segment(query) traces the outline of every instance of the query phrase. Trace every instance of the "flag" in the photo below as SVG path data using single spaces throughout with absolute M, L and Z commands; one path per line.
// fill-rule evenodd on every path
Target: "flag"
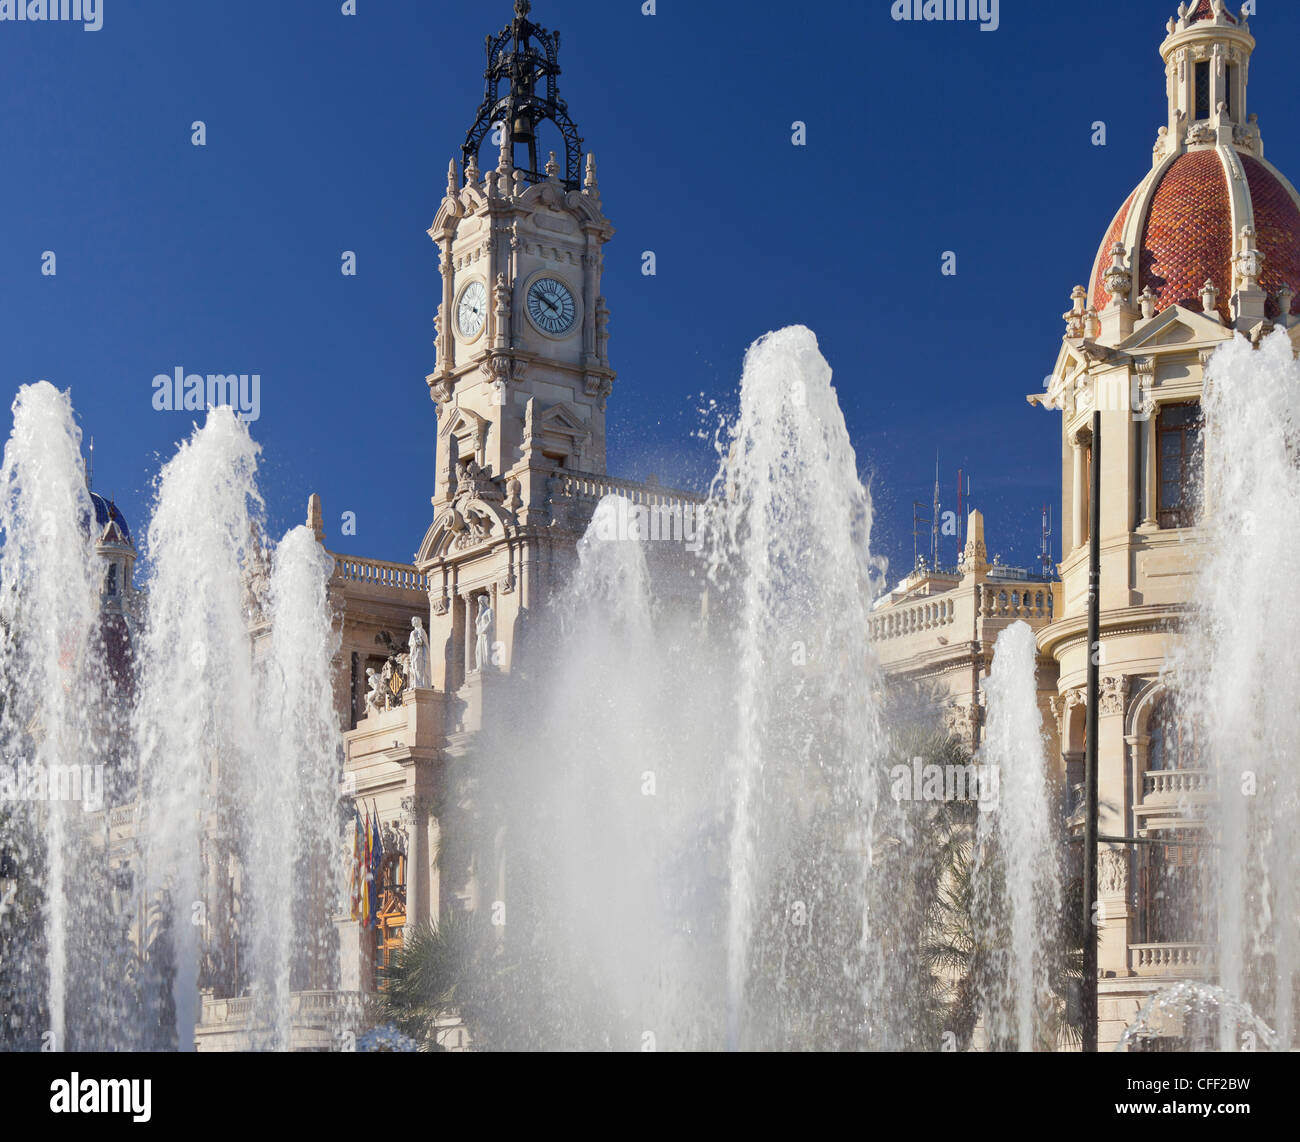
M 373 927 L 374 900 L 372 858 L 372 839 L 370 815 L 367 807 L 363 830 L 361 869 L 362 882 L 361 923 L 363 928 Z
M 373 899 L 371 923 L 372 928 L 376 925 L 380 902 L 379 898 L 384 851 L 379 827 L 377 807 L 372 823 L 373 839 L 370 849 L 371 877 Z
M 362 820 L 354 803 L 350 898 L 352 920 L 361 919 L 362 909 L 363 879 L 364 875 L 362 860 L 364 843 L 362 832 Z

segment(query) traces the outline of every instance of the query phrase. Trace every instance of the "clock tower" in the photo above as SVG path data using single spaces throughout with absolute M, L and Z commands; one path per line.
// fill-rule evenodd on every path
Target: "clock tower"
M 437 365 L 427 381 L 438 415 L 434 519 L 416 558 L 429 580 L 435 687 L 452 690 L 486 667 L 478 662 L 480 610 L 490 614 L 497 667 L 508 669 L 513 619 L 530 605 L 530 596 L 565 560 L 586 521 L 581 492 L 606 470 L 605 408 L 615 377 L 608 359 L 608 312 L 601 292 L 602 248 L 615 232 L 602 211 L 594 156 L 587 154 L 559 91 L 559 35 L 531 22 L 529 0 L 517 0 L 512 22 L 488 40 L 485 97 L 463 146 L 460 160 L 450 163 L 446 192 L 429 233 L 439 249 L 443 293 L 437 315 Z

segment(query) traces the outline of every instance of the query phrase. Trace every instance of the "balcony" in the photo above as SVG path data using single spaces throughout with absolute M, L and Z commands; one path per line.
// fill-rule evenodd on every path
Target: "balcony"
M 1193 943 L 1160 943 L 1156 944 L 1134 944 L 1129 947 L 1130 970 L 1140 977 L 1191 977 L 1208 980 L 1212 975 L 1215 967 L 1215 948 L 1213 944 Z
M 1149 804 L 1153 803 L 1168 804 L 1194 798 L 1199 804 L 1212 798 L 1214 793 L 1213 775 L 1209 770 L 1197 769 L 1174 769 L 1170 770 L 1148 770 L 1143 775 L 1143 802 Z
M 1147 770 L 1141 774 L 1142 792 L 1134 811 L 1141 831 L 1152 833 L 1203 821 L 1207 807 L 1214 801 L 1216 793 L 1214 772 L 1203 769 L 1170 769 L 1166 770 Z
M 950 627 L 955 623 L 955 607 L 953 598 L 927 598 L 924 602 L 901 606 L 895 611 L 870 619 L 869 632 L 872 641 L 877 642 L 906 636 L 922 632 Z
M 360 994 L 334 991 L 294 992 L 290 998 L 291 1050 L 340 1051 L 345 1034 L 356 1035 L 362 1024 L 362 1000 Z M 199 1051 L 246 1051 L 252 1048 L 252 1027 L 256 997 L 218 998 L 208 991 L 201 995 L 200 1023 L 196 1030 L 196 1046 Z

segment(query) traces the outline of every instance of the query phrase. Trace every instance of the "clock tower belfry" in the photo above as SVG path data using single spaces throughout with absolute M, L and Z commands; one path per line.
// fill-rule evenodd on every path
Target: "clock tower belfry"
M 616 376 L 608 364 L 608 312 L 601 292 L 602 248 L 615 232 L 602 210 L 594 156 L 587 154 L 558 89 L 559 35 L 531 22 L 529 0 L 516 0 L 514 20 L 488 40 L 485 96 L 457 161 L 450 162 L 445 196 L 428 233 L 439 248 L 443 294 L 436 318 L 437 367 L 426 380 L 439 413 L 433 521 L 416 559 L 429 578 L 432 622 L 454 610 L 469 581 L 491 578 L 501 592 L 528 592 L 539 567 L 551 567 L 551 550 L 586 522 L 568 508 L 574 482 L 606 471 L 605 407 Z M 437 686 L 455 685 L 475 669 L 473 648 L 450 655 Z M 457 628 L 474 626 L 477 603 L 457 623 Z M 497 622 L 508 617 L 493 605 Z

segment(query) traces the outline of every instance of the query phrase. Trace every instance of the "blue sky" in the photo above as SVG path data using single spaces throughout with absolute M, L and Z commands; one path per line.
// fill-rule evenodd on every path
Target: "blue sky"
M 1003 1 L 996 33 L 969 23 L 894 23 L 888 0 L 810 4 L 658 0 L 656 16 L 641 15 L 641 0 L 535 0 L 533 20 L 561 31 L 562 94 L 599 166 L 604 206 L 619 231 L 607 250 L 604 290 L 612 310 L 610 352 L 620 376 L 610 403 L 610 471 L 696 487 L 712 472 L 712 452 L 699 438 L 701 404 L 733 401 L 745 346 L 770 329 L 801 322 L 817 332 L 879 513 L 877 544 L 897 574 L 910 564 L 912 501 L 930 499 L 938 450 L 948 508 L 962 467 L 987 518 L 990 550 L 1025 565 L 1037 554 L 1040 504 L 1059 498 L 1059 420 L 1025 403 L 1054 363 L 1072 285 L 1084 281 L 1113 212 L 1146 172 L 1165 100 L 1158 46 L 1176 0 Z M 276 535 L 304 518 L 308 493 L 321 492 L 334 551 L 409 560 L 429 522 L 436 423 L 424 378 L 434 367 L 432 319 L 439 295 L 435 248 L 425 233 L 482 96 L 483 38 L 510 20 L 511 0 L 357 0 L 357 16 L 342 15 L 342 0 L 104 0 L 103 29 L 0 21 L 0 392 L 40 378 L 71 389 L 86 434 L 96 437 L 96 489 L 115 497 L 137 530 L 146 516 L 154 474 L 189 430 L 192 414 L 153 411 L 153 376 L 174 370 L 261 374 L 262 488 Z M 1295 177 L 1300 166 L 1288 50 L 1300 34 L 1300 6 L 1262 0 L 1250 94 L 1271 160 Z M 357 252 L 358 276 L 340 274 L 342 251 Z M 357 536 L 340 536 L 342 512 L 357 512 Z M 193 121 L 207 123 L 208 146 L 191 146 Z M 656 251 L 658 276 L 640 274 L 644 250 Z M 793 121 L 807 123 L 807 147 L 791 145 Z M 1107 122 L 1108 146 L 1091 145 L 1095 120 Z M 946 250 L 958 254 L 956 277 L 939 273 Z M 57 254 L 57 277 L 40 274 L 45 250 Z

